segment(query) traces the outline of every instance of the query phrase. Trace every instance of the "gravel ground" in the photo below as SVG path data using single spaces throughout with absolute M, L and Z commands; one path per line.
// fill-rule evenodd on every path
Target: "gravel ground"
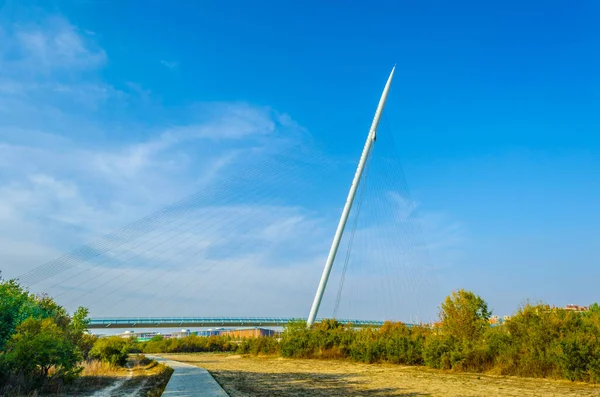
M 231 397 L 246 396 L 422 396 L 449 397 L 484 396 L 535 396 L 554 397 L 585 396 L 600 396 L 600 386 L 556 380 L 523 378 L 446 372 L 420 367 L 409 367 L 387 364 L 364 364 L 333 360 L 329 361 L 323 360 L 285 359 L 277 357 L 243 357 L 238 355 L 216 354 L 172 354 L 164 357 L 202 367 L 208 370 Z

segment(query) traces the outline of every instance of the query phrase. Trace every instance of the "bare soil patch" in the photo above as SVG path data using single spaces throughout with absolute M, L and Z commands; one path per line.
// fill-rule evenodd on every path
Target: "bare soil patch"
M 388 364 L 365 364 L 336 360 L 320 360 L 286 359 L 278 357 L 254 357 L 219 354 L 199 353 L 201 354 L 180 354 L 162 355 L 166 358 L 199 366 L 208 370 L 231 397 L 251 396 L 293 396 L 421 396 L 444 397 L 489 396 L 540 396 L 545 397 L 600 396 L 600 386 L 559 380 L 525 378 L 448 372 L 419 367 L 410 367 Z

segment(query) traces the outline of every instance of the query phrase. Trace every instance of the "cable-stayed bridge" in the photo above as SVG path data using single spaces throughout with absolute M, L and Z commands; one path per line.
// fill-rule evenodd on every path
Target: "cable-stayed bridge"
M 425 249 L 416 212 L 397 155 L 393 134 L 389 130 L 377 131 L 393 73 L 387 83 L 370 130 L 340 220 L 339 211 L 347 181 L 340 185 L 331 176 L 352 171 L 354 164 L 325 155 L 313 141 L 285 139 L 264 147 L 246 149 L 245 167 L 239 172 L 201 189 L 186 198 L 21 275 L 18 281 L 35 292 L 46 292 L 71 309 L 80 305 L 89 307 L 93 318 L 91 328 L 180 327 L 271 325 L 278 326 L 297 318 L 305 318 L 310 325 L 318 317 L 353 318 L 344 322 L 359 326 L 379 326 L 383 320 L 422 321 L 421 311 L 428 306 L 427 293 L 431 286 Z M 332 245 L 331 238 L 337 221 L 337 229 Z M 193 318 L 182 314 L 202 315 Z

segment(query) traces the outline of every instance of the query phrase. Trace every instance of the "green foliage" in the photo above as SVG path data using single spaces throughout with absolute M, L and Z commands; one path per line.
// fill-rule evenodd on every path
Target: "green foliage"
M 32 297 L 13 280 L 5 281 L 0 281 L 0 350 L 4 350 L 6 344 L 11 337 L 18 325 L 25 319 L 33 315 L 34 305 L 32 301 Z
M 89 322 L 87 309 L 81 307 L 71 316 L 48 296 L 35 296 L 22 289 L 16 281 L 0 281 L 0 384 L 22 379 L 28 379 L 23 391 L 58 378 L 66 382 L 79 374 L 78 362 L 83 359 L 97 358 L 112 365 L 125 365 L 128 353 L 224 352 L 259 355 L 277 354 L 292 358 L 349 359 L 365 363 L 385 362 L 407 365 L 425 365 L 433 368 L 460 371 L 491 372 L 509 375 L 564 378 L 574 381 L 600 382 L 600 305 L 592 304 L 587 312 L 581 313 L 552 308 L 544 304 L 526 304 L 506 323 L 493 327 L 489 325 L 490 310 L 484 300 L 472 292 L 461 290 L 451 293 L 440 306 L 440 322 L 432 326 L 386 322 L 381 328 L 354 329 L 335 320 L 325 320 L 308 328 L 303 320 L 289 323 L 279 337 L 263 337 L 235 340 L 228 336 L 201 337 L 193 335 L 179 339 L 156 337 L 147 342 L 116 337 L 98 338 L 86 333 Z
M 387 322 L 378 330 L 377 337 L 385 347 L 384 357 L 386 361 L 398 364 L 413 365 L 420 365 L 424 364 L 423 351 L 426 339 L 430 332 L 430 328 L 419 326 L 414 326 L 410 328 L 402 323 L 395 323 Z
M 314 354 L 314 346 L 311 345 L 311 330 L 307 329 L 306 321 L 298 320 L 289 323 L 286 327 L 285 331 L 282 336 L 280 350 L 283 357 L 308 358 L 312 358 Z
M 477 342 L 489 327 L 489 319 L 492 313 L 488 310 L 487 303 L 479 296 L 471 292 L 462 289 L 454 292 L 444 300 L 441 306 L 440 317 L 441 327 L 444 333 L 451 336 L 464 343 L 469 344 Z
M 237 346 L 236 352 L 240 354 L 265 355 L 272 355 L 278 353 L 279 344 L 276 338 L 270 337 L 260 337 L 256 338 L 251 338 L 245 339 Z
M 79 307 L 74 313 L 71 318 L 71 322 L 70 327 L 73 332 L 78 333 L 82 333 L 88 330 L 88 326 L 90 322 L 89 315 L 89 310 L 84 307 Z
M 499 358 L 502 365 L 503 373 L 507 374 L 543 377 L 550 376 L 556 373 L 556 344 L 562 336 L 560 330 L 560 323 L 565 316 L 571 317 L 571 313 L 553 310 L 547 305 L 533 305 L 527 304 L 519 310 L 505 326 L 510 337 L 507 344 L 501 352 Z
M 80 371 L 77 365 L 81 358 L 77 347 L 68 337 L 64 330 L 57 325 L 51 318 L 42 319 L 28 318 L 19 325 L 6 346 L 6 361 L 9 367 L 22 373 L 28 379 L 41 383 L 48 377 L 50 368 L 54 368 L 54 375 L 71 379 Z
M 455 351 L 455 344 L 453 338 L 438 334 L 433 334 L 426 340 L 423 352 L 423 360 L 426 365 L 432 368 L 441 369 L 452 369 L 451 357 L 451 353 Z
M 334 320 L 326 320 L 308 329 L 304 321 L 292 322 L 286 326 L 278 344 L 274 338 L 260 338 L 242 341 L 237 351 L 244 354 L 270 354 L 277 352 L 284 357 L 297 358 L 346 358 L 366 363 L 385 362 L 409 365 L 425 365 L 433 368 L 460 371 L 491 372 L 511 375 L 562 378 L 581 381 L 600 382 L 600 309 L 593 304 L 588 312 L 581 313 L 551 308 L 547 305 L 525 305 L 505 324 L 492 327 L 488 322 L 491 312 L 483 299 L 471 292 L 460 290 L 448 297 L 440 307 L 440 322 L 432 326 L 410 325 L 386 322 L 380 329 L 367 328 L 358 330 L 345 326 Z
M 79 307 L 74 313 L 70 319 L 69 330 L 71 340 L 75 343 L 82 355 L 83 359 L 88 359 L 89 353 L 98 337 L 87 333 L 90 320 L 88 316 L 90 311 L 84 307 Z
M 509 335 L 498 355 L 498 365 L 504 374 L 547 377 L 551 376 L 583 381 L 598 381 L 600 372 L 600 313 L 593 311 L 581 313 L 555 309 L 543 304 L 535 305 L 528 305 L 521 308 L 504 326 Z
M 95 358 L 100 360 L 113 366 L 123 366 L 126 364 L 128 356 L 128 342 L 126 339 L 119 337 L 108 337 L 104 338 L 99 338 L 94 344 L 89 353 L 90 358 Z
M 191 335 L 187 337 L 175 339 L 166 339 L 161 336 L 157 336 L 146 342 L 136 343 L 136 348 L 145 353 L 175 353 L 179 352 L 183 353 L 198 352 L 227 352 L 236 350 L 237 344 L 233 343 L 228 336 L 214 336 L 206 337 Z
M 89 354 L 95 343 L 98 339 L 98 337 L 94 335 L 86 333 L 83 333 L 73 338 L 84 360 L 90 359 Z
M 91 345 L 90 341 L 93 337 L 85 333 L 88 321 L 86 309 L 79 308 L 71 318 L 64 308 L 59 305 L 47 295 L 35 296 L 24 289 L 14 280 L 5 281 L 0 279 L 0 383 L 10 383 L 26 391 L 40 385 L 55 381 L 69 382 L 81 371 L 77 363 L 84 357 Z M 0 389 L 0 395 L 4 390 Z

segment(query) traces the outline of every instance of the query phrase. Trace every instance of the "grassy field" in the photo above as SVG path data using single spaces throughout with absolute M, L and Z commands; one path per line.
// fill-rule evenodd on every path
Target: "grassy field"
M 181 354 L 161 355 L 170 359 L 195 365 L 206 368 L 232 397 L 243 396 L 416 396 L 450 397 L 483 396 L 541 396 L 550 397 L 583 396 L 600 396 L 600 386 L 557 380 L 537 379 L 445 372 L 419 367 L 409 367 L 386 364 L 364 364 L 332 360 L 283 359 L 278 357 L 243 357 L 238 355 L 216 354 Z

